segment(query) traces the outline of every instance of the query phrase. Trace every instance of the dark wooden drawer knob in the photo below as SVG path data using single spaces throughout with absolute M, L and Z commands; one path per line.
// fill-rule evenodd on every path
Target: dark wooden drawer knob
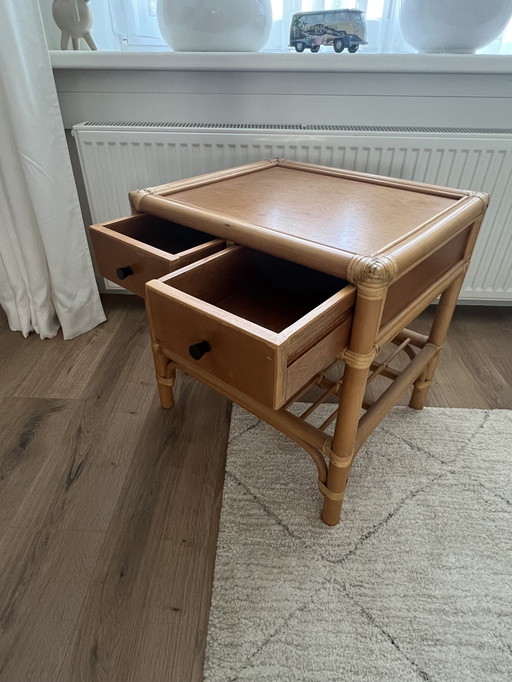
M 189 352 L 192 357 L 196 360 L 201 359 L 205 353 L 211 351 L 211 346 L 209 342 L 205 340 L 200 342 L 189 346 Z
M 123 280 L 130 276 L 134 274 L 133 270 L 131 266 L 127 266 L 125 267 L 120 267 L 116 269 L 116 273 L 118 278 L 121 280 Z

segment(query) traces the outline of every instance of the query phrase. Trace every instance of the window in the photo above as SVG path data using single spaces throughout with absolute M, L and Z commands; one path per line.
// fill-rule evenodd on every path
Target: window
M 359 9 L 365 12 L 368 34 L 368 45 L 361 47 L 361 52 L 370 53 L 406 53 L 415 52 L 403 39 L 398 22 L 399 0 L 271 0 L 273 11 L 273 27 L 268 41 L 263 51 L 288 51 L 289 34 L 291 15 L 296 12 L 329 9 Z M 161 35 L 158 25 L 156 8 L 157 0 L 90 0 L 93 11 L 96 3 L 108 4 L 111 18 L 111 31 L 109 37 L 105 36 L 105 44 L 111 46 L 114 36 L 120 50 L 163 50 L 168 49 Z M 510 22 L 503 35 L 479 52 L 490 54 L 512 54 L 512 22 Z M 97 44 L 102 49 L 102 31 L 108 31 L 109 27 L 95 25 L 94 34 Z
M 159 29 L 156 10 L 157 0 L 107 0 L 110 7 L 110 12 L 112 20 L 112 28 L 119 41 L 119 49 L 124 50 L 155 48 L 160 50 L 166 46 Z M 93 11 L 95 6 L 91 2 Z

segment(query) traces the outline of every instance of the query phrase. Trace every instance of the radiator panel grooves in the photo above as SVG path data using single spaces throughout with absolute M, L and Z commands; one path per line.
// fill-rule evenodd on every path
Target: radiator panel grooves
M 117 128 L 138 130 L 167 129 L 176 132 L 189 130 L 209 132 L 213 130 L 223 132 L 263 131 L 267 133 L 278 132 L 300 133 L 305 131 L 314 132 L 354 132 L 411 133 L 445 134 L 492 135 L 512 135 L 512 129 L 448 127 L 402 126 L 367 126 L 320 124 L 239 124 L 176 122 L 101 122 L 87 121 L 74 127 L 79 127 L 112 130 Z
M 98 222 L 129 214 L 128 191 L 256 161 L 276 157 L 408 179 L 457 188 L 489 192 L 491 201 L 464 286 L 463 297 L 468 299 L 504 301 L 512 298 L 512 130 L 497 129 L 374 127 L 367 126 L 237 125 L 173 123 L 88 122 L 73 127 L 93 221 Z

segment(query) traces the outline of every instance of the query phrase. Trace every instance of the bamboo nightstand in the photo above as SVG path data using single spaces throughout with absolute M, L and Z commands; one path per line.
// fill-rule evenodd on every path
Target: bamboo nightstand
M 327 525 L 337 525 L 350 467 L 361 445 L 408 388 L 412 387 L 411 408 L 423 407 L 488 201 L 487 195 L 275 159 L 130 193 L 135 216 L 90 228 L 101 274 L 143 295 L 142 284 L 149 279 L 145 291 L 161 405 L 173 407 L 172 389 L 177 367 L 199 379 L 292 438 L 311 456 L 317 468 L 319 488 L 324 497 L 322 518 Z M 440 295 L 439 305 L 428 337 L 407 329 L 409 324 Z M 340 399 L 330 419 L 317 428 L 306 420 L 317 406 L 334 395 Z M 322 389 L 322 396 L 299 418 L 287 409 L 315 384 Z M 397 346 L 391 357 L 404 352 L 410 361 L 401 372 L 378 360 L 379 351 L 390 341 Z M 391 382 L 372 405 L 364 399 L 367 383 L 380 374 Z M 327 368 L 343 363 L 343 377 L 333 378 Z M 335 424 L 333 437 L 325 433 L 330 422 Z

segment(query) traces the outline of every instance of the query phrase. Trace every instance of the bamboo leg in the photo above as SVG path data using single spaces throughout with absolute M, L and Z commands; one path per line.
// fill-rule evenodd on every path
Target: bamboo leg
M 146 298 L 145 303 L 151 341 L 151 345 L 153 356 L 160 403 L 162 408 L 169 409 L 174 407 L 174 399 L 173 388 L 176 376 L 176 366 L 167 356 L 163 354 L 158 343 L 154 336 L 151 312 Z
M 175 368 L 166 356 L 162 354 L 158 345 L 153 343 L 152 347 L 155 369 L 159 395 L 161 407 L 168 409 L 174 407 L 174 402 L 173 387 L 175 382 L 176 372 Z
M 351 466 L 356 453 L 356 437 L 367 381 L 369 368 L 377 352 L 376 341 L 381 319 L 388 285 L 393 273 L 393 263 L 386 259 L 375 259 L 368 263 L 368 268 L 362 260 L 363 270 L 359 277 L 359 282 L 354 278 L 359 287 L 354 312 L 354 318 L 349 347 L 343 355 L 345 367 L 338 411 L 326 484 L 324 488 L 320 487 L 324 500 L 321 518 L 328 525 L 334 526 L 340 521 L 341 508 Z
M 415 382 L 409 405 L 413 409 L 419 410 L 424 407 L 437 365 L 442 347 L 453 315 L 465 274 L 464 272 L 456 278 L 442 294 L 435 315 L 428 339 L 428 343 L 437 347 L 438 351 Z
M 360 410 L 362 405 L 368 373 L 367 369 L 356 369 L 347 365 L 345 369 L 342 391 L 332 446 L 332 453 L 328 470 L 326 487 L 320 491 L 324 494 L 324 500 L 321 518 L 327 525 L 336 526 L 340 519 L 342 503 L 352 462 L 355 454 L 354 449 Z

